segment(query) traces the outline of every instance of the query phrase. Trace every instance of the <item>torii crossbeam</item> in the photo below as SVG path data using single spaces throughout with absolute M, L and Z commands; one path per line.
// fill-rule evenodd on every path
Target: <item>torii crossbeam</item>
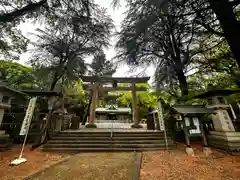
M 97 103 L 99 90 L 104 91 L 132 91 L 132 101 L 133 121 L 134 123 L 132 127 L 136 127 L 139 126 L 139 121 L 137 105 L 137 100 L 136 91 L 146 91 L 146 89 L 142 87 L 136 87 L 136 84 L 141 83 L 147 83 L 147 81 L 151 78 L 149 77 L 114 77 L 94 76 L 83 76 L 81 81 L 91 83 L 90 85 L 84 85 L 84 89 L 93 91 L 92 97 L 92 101 L 90 109 L 90 115 L 89 122 L 90 124 L 94 124 L 95 116 L 95 111 Z M 118 86 L 118 83 L 127 83 L 132 85 L 129 87 L 124 87 Z M 111 83 L 113 87 L 103 87 L 104 82 L 105 83 Z

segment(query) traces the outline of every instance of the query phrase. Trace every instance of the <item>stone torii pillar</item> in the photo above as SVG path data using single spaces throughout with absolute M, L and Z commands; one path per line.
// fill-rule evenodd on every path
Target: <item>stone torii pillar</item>
M 136 82 L 132 83 L 132 88 L 131 86 L 132 94 L 132 104 L 133 124 L 131 127 L 134 128 L 144 128 L 139 124 L 140 122 L 138 111 L 137 102 L 137 97 L 136 93 L 137 91 L 142 89 L 143 88 L 138 88 L 136 87 L 136 83 L 134 83 Z
M 98 84 L 96 81 L 93 85 L 93 89 L 92 87 L 93 91 L 92 100 L 90 108 L 89 124 L 94 124 L 95 116 L 95 112 L 98 99 Z
M 132 112 L 133 118 L 133 123 L 134 121 L 133 127 L 137 125 L 139 125 L 139 119 L 137 105 L 137 101 L 136 88 L 136 84 L 134 83 L 132 83 L 132 108 L 133 114 Z

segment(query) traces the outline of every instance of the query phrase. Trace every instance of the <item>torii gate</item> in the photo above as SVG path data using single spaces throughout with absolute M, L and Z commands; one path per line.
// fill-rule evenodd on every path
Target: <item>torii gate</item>
M 92 99 L 90 110 L 89 124 L 94 124 L 95 116 L 95 111 L 98 99 L 99 90 L 100 91 L 132 91 L 132 103 L 133 119 L 134 125 L 133 123 L 132 127 L 139 127 L 139 121 L 137 105 L 137 100 L 136 91 L 146 91 L 146 88 L 140 87 L 136 87 L 136 84 L 141 83 L 147 83 L 147 81 L 151 78 L 149 77 L 115 77 L 95 76 L 83 76 L 82 79 L 83 82 L 88 82 L 92 84 L 89 86 L 85 86 L 86 91 L 87 90 L 93 90 Z M 127 83 L 132 85 L 129 87 L 122 87 L 118 86 L 118 83 Z M 105 83 L 112 83 L 112 87 L 105 87 L 101 86 Z

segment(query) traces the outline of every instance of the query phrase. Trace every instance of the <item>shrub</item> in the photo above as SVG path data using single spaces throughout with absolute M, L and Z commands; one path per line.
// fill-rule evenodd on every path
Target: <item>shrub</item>
M 84 127 L 89 128 L 97 128 L 97 125 L 95 124 L 88 124 Z

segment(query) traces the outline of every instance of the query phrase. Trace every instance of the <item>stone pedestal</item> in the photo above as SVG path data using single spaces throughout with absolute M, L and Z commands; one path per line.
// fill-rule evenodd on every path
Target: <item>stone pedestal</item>
M 132 85 L 132 114 L 134 125 L 138 125 L 139 123 L 138 111 L 137 106 L 137 101 L 136 90 L 136 86 L 133 82 Z
M 68 130 L 70 126 L 71 116 L 67 115 L 63 115 L 62 118 L 62 130 Z
M 60 117 L 56 118 L 56 126 L 55 131 L 59 132 L 60 131 L 62 130 L 62 122 L 63 118 L 58 118 Z
M 230 152 L 240 151 L 240 132 L 224 132 L 214 131 L 210 131 L 210 133 L 207 137 L 209 145 L 210 145 L 216 148 L 222 149 L 228 151 L 232 151 Z

